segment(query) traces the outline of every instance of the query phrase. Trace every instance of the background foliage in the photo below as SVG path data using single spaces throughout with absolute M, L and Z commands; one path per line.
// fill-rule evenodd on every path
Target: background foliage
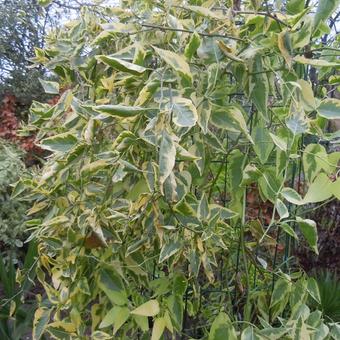
M 338 133 L 327 130 L 329 120 L 339 118 L 339 100 L 333 98 L 338 82 L 338 41 L 326 23 L 336 9 L 338 1 L 303 2 L 299 1 L 276 3 L 254 1 L 234 2 L 233 6 L 214 2 L 192 2 L 123 1 L 121 7 L 108 8 L 88 6 L 83 8 L 79 17 L 46 36 L 46 49 L 37 49 L 33 61 L 44 66 L 59 76 L 60 82 L 42 81 L 45 92 L 58 95 L 60 87 L 67 88 L 56 105 L 33 102 L 27 131 L 36 131 L 40 146 L 52 153 L 40 172 L 24 177 L 16 186 L 14 196 L 24 193 L 36 201 L 28 213 L 34 217 L 27 224 L 38 245 L 39 259 L 37 276 L 47 295 L 38 298 L 40 306 L 35 313 L 33 337 L 38 339 L 47 331 L 53 338 L 149 338 L 172 337 L 221 339 L 338 338 L 339 327 L 330 315 L 317 310 L 323 301 L 316 280 L 301 272 L 292 255 L 300 236 L 316 254 L 318 250 L 317 225 L 309 216 L 316 204 L 338 199 L 340 195 L 338 168 L 340 153 L 327 145 L 336 145 Z M 255 209 L 254 201 L 261 202 Z
M 34 57 L 34 48 L 43 48 L 44 44 L 44 37 L 47 31 L 57 28 L 61 20 L 65 21 L 79 11 L 81 6 L 81 1 L 68 0 L 51 2 L 32 0 L 1 0 L 0 5 L 1 9 L 0 14 L 0 100 L 3 100 L 5 94 L 14 95 L 21 106 L 21 110 L 18 110 L 22 117 L 25 117 L 25 107 L 30 106 L 33 99 L 43 100 L 49 97 L 43 91 L 38 79 L 47 74 L 42 67 L 35 68 L 31 68 L 30 58 Z

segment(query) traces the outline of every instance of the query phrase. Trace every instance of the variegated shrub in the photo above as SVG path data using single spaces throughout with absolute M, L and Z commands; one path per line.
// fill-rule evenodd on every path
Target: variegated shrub
M 326 23 L 336 9 L 338 1 L 287 1 L 233 1 L 189 1 L 126 0 L 120 7 L 83 7 L 79 17 L 49 33 L 45 50 L 37 49 L 34 63 L 43 65 L 60 78 L 59 83 L 41 80 L 46 93 L 64 92 L 55 106 L 34 102 L 26 129 L 37 130 L 39 145 L 51 153 L 41 170 L 18 183 L 15 194 L 24 192 L 36 201 L 29 212 L 31 236 L 39 242 L 38 277 L 46 292 L 35 315 L 34 338 L 39 339 L 45 331 L 57 339 L 157 339 L 161 338 L 258 339 L 321 339 L 335 335 L 338 328 L 324 325 L 321 312 L 312 312 L 306 304 L 309 299 L 320 299 L 316 282 L 297 269 L 291 257 L 298 240 L 304 240 L 317 253 L 317 225 L 307 214 L 317 203 L 340 198 L 339 153 L 325 147 L 336 142 L 337 133 L 327 133 L 327 120 L 340 118 L 340 102 L 326 93 L 334 93 L 339 82 L 338 37 L 332 36 Z M 257 209 L 258 216 L 250 215 L 252 203 L 250 192 L 266 204 L 269 217 Z M 328 34 L 331 40 L 325 48 L 323 37 Z

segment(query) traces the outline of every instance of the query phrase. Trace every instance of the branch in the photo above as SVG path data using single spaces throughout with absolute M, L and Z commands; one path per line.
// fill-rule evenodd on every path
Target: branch
M 243 15 L 241 14 L 250 15 L 255 15 L 266 16 L 271 18 L 280 24 L 286 27 L 288 27 L 290 28 L 291 26 L 287 24 L 283 21 L 277 17 L 275 13 L 274 14 L 269 12 L 259 11 L 261 12 L 255 11 L 248 11 L 234 10 L 233 13 L 235 13 L 237 15 Z M 220 10 L 226 10 L 226 8 L 222 7 L 213 7 L 213 9 Z
M 262 16 L 266 16 L 271 18 L 280 24 L 286 27 L 292 28 L 291 27 L 291 26 L 287 24 L 276 16 L 276 15 L 269 12 L 264 12 L 246 11 L 235 11 L 236 14 L 256 14 Z
M 57 6 L 71 10 L 79 11 L 83 7 L 87 7 L 91 8 L 92 11 L 96 13 L 101 14 L 100 12 L 95 9 L 97 8 L 105 9 L 105 7 L 103 6 L 90 3 L 80 3 L 79 1 L 75 1 L 78 6 L 68 4 L 60 2 L 59 0 L 55 0 L 51 3 L 54 4 L 58 5 Z
M 196 31 L 191 30 L 175 28 L 168 27 L 159 25 L 147 24 L 139 24 L 143 27 L 146 27 L 156 29 L 163 31 L 183 32 L 185 33 L 194 34 L 195 32 Z M 238 41 L 243 41 L 243 39 L 235 37 L 230 35 L 216 34 L 212 34 L 200 32 L 196 32 L 198 34 L 201 36 L 208 37 L 212 37 L 227 38 Z

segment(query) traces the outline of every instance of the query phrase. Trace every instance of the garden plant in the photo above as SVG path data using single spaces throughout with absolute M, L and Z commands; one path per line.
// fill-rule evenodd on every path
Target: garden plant
M 62 94 L 57 104 L 32 103 L 29 120 L 22 130 L 36 133 L 39 146 L 49 152 L 46 163 L 30 175 L 25 175 L 15 186 L 13 196 L 35 201 L 29 210 L 28 241 L 35 240 L 38 250 L 36 275 L 45 292 L 37 296 L 39 306 L 35 312 L 32 338 L 38 339 L 45 335 L 59 339 L 340 339 L 339 321 L 323 314 L 317 279 L 304 273 L 294 255 L 297 247 L 307 246 L 318 254 L 318 226 L 308 215 L 320 205 L 340 198 L 339 153 L 337 146 L 339 132 L 328 129 L 340 116 L 340 102 L 337 90 L 340 82 L 339 37 L 334 34 L 338 0 L 302 1 L 185 1 L 125 0 L 118 6 L 84 6 L 75 18 L 46 35 L 44 49 L 37 48 L 33 62 L 46 68 L 58 78 L 58 82 L 40 80 L 47 94 Z

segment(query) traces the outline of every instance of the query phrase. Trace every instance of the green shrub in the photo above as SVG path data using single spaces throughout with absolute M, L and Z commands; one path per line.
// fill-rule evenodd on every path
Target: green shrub
M 0 243 L 2 243 L 2 248 L 22 247 L 23 243 L 23 237 L 25 229 L 24 222 L 26 217 L 27 204 L 15 198 L 11 198 L 12 186 L 23 174 L 25 170 L 25 166 L 22 160 L 24 153 L 16 145 L 0 140 Z
M 315 271 L 314 276 L 318 285 L 319 290 L 320 294 L 320 303 L 318 304 L 313 303 L 313 307 L 322 311 L 327 319 L 334 322 L 340 322 L 340 281 L 337 273 L 333 272 L 329 270 L 323 270 L 319 269 L 318 271 Z

